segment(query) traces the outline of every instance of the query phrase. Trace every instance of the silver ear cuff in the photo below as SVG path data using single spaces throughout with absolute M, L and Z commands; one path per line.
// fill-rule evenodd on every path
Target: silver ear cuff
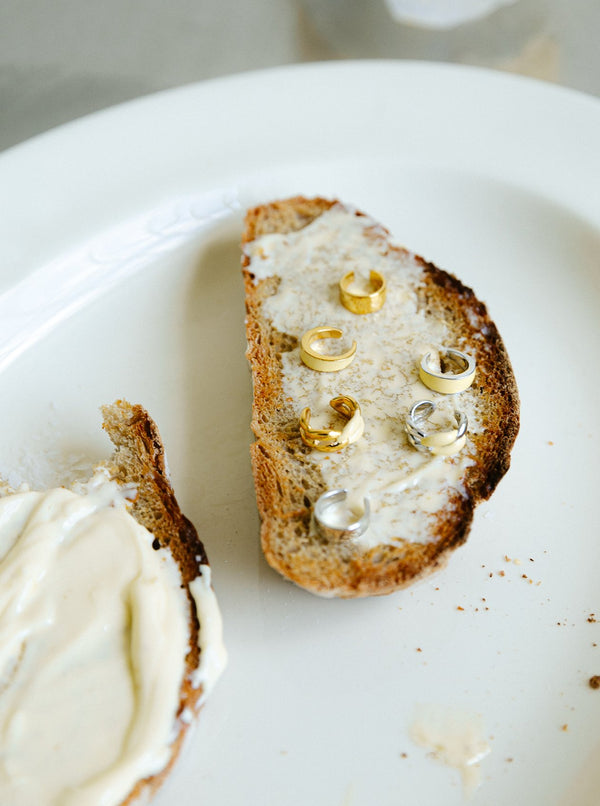
M 359 518 L 349 519 L 350 511 L 345 508 L 343 517 L 336 517 L 332 510 L 337 505 L 342 503 L 346 500 L 348 491 L 345 489 L 329 491 L 321 495 L 314 506 L 314 516 L 318 530 L 323 537 L 333 541 L 346 541 L 361 535 L 368 529 L 370 517 L 370 506 L 368 498 L 364 498 L 364 512 Z

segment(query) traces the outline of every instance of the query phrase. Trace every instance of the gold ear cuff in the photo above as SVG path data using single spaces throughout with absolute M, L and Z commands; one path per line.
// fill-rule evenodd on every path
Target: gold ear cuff
M 334 372 L 343 369 L 349 365 L 354 358 L 357 347 L 356 341 L 353 341 L 352 346 L 346 351 L 337 355 L 329 355 L 318 352 L 312 348 L 312 343 L 317 340 L 331 338 L 340 339 L 344 336 L 342 330 L 336 327 L 320 326 L 309 330 L 302 336 L 301 343 L 300 357 L 304 364 L 310 368 L 322 372 Z
M 364 431 L 364 422 L 358 402 L 351 397 L 342 395 L 332 399 L 329 404 L 334 410 L 348 421 L 342 431 L 331 429 L 315 429 L 310 425 L 311 411 L 308 407 L 304 408 L 300 416 L 299 427 L 301 439 L 308 446 L 319 451 L 330 452 L 336 452 L 343 449 L 360 438 Z
M 367 314 L 375 312 L 381 309 L 385 301 L 386 295 L 386 282 L 384 277 L 377 271 L 371 270 L 369 277 L 371 285 L 373 288 L 373 292 L 359 292 L 352 288 L 355 276 L 354 270 L 349 272 L 339 281 L 340 299 L 343 306 L 355 314 Z

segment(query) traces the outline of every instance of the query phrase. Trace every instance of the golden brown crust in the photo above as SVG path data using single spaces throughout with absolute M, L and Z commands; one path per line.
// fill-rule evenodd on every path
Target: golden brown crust
M 113 404 L 102 407 L 104 429 L 115 446 L 115 450 L 107 466 L 113 478 L 123 484 L 135 483 L 138 493 L 131 511 L 136 520 L 154 535 L 156 548 L 167 547 L 176 561 L 187 592 L 190 609 L 190 635 L 178 711 L 175 721 L 175 735 L 168 764 L 161 772 L 140 781 L 121 805 L 134 804 L 139 798 L 157 790 L 169 773 L 181 748 L 190 725 L 188 718 L 181 718 L 183 713 L 197 712 L 203 689 L 192 685 L 190 677 L 198 667 L 200 656 L 198 640 L 199 624 L 193 599 L 188 584 L 200 574 L 200 565 L 208 564 L 204 547 L 190 521 L 182 514 L 168 477 L 163 443 L 155 423 L 143 407 L 119 400 Z
M 247 243 L 265 234 L 276 232 L 290 232 L 299 230 L 308 224 L 323 212 L 333 206 L 336 203 L 322 198 L 308 199 L 302 196 L 298 196 L 280 201 L 275 201 L 267 205 L 260 205 L 247 211 L 242 243 Z
M 516 383 L 504 344 L 483 303 L 456 278 L 415 255 L 424 270 L 418 292 L 424 313 L 442 310 L 452 332 L 459 336 L 461 344 L 477 360 L 477 387 L 488 416 L 483 431 L 473 437 L 477 461 L 463 477 L 467 496 L 455 495 L 431 525 L 432 540 L 425 543 L 402 542 L 398 545 L 382 545 L 368 551 L 355 551 L 351 545 L 328 546 L 308 537 L 313 504 L 326 487 L 317 466 L 310 461 L 310 452 L 298 438 L 297 421 L 282 392 L 281 353 L 296 346 L 296 338 L 277 332 L 262 312 L 263 301 L 277 290 L 277 277 L 255 282 L 245 253 L 242 260 L 246 296 L 248 357 L 252 369 L 254 392 L 252 428 L 256 437 L 251 453 L 258 508 L 261 519 L 261 543 L 267 561 L 280 573 L 310 591 L 327 596 L 352 597 L 385 594 L 409 584 L 443 565 L 449 552 L 466 539 L 477 503 L 489 497 L 509 466 L 511 450 L 519 428 L 519 403 Z M 260 206 L 248 211 L 242 246 L 268 233 L 301 229 L 338 202 L 297 197 Z M 406 250 L 386 242 L 386 249 L 407 254 Z M 387 233 L 382 227 L 374 237 L 385 238 Z

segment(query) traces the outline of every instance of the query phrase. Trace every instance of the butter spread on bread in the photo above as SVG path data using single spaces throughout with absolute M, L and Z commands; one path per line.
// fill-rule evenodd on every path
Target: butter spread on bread
M 17 806 L 98 806 L 118 806 L 155 787 L 171 764 L 190 719 L 212 687 L 225 662 L 219 609 L 210 582 L 210 569 L 201 543 L 177 508 L 165 473 L 164 456 L 155 426 L 143 409 L 121 402 L 105 409 L 105 424 L 121 430 L 120 444 L 111 463 L 75 489 L 22 490 L 0 497 L 0 732 L 3 738 L 0 759 L 0 802 Z M 171 512 L 152 533 L 143 522 L 157 518 L 164 507 Z
M 333 596 L 358 596 L 391 592 L 439 566 L 448 551 L 465 540 L 476 503 L 489 496 L 509 465 L 510 453 L 518 428 L 518 397 L 514 377 L 502 340 L 484 305 L 455 278 L 391 242 L 389 233 L 373 219 L 336 201 L 296 197 L 249 210 L 243 240 L 243 267 L 246 292 L 248 352 L 254 383 L 253 428 L 256 438 L 251 450 L 265 557 L 277 570 L 311 592 Z M 413 402 L 423 399 L 435 401 L 439 422 L 452 418 L 456 409 L 467 415 L 469 426 L 466 446 L 454 457 L 432 457 L 411 447 L 404 431 L 405 418 Z M 303 407 L 310 407 L 313 422 L 326 428 L 331 421 L 330 399 L 345 394 L 359 401 L 365 424 L 364 438 L 333 454 L 309 449 L 299 438 L 297 423 Z M 334 489 L 348 489 L 348 506 L 358 512 L 365 497 L 371 502 L 370 526 L 361 536 L 343 544 L 325 540 L 315 527 L 312 508 L 321 494 Z M 440 355 L 446 347 L 464 351 L 477 361 L 476 383 L 459 395 L 441 395 L 425 387 L 419 377 L 419 363 L 424 354 Z M 358 348 L 352 364 L 338 372 L 316 372 L 300 361 L 300 341 L 306 330 L 325 325 L 341 329 L 348 347 L 355 340 Z M 338 280 L 352 270 L 358 279 L 375 270 L 386 279 L 386 302 L 378 312 L 358 316 L 340 304 Z M 337 344 L 331 353 L 345 348 Z

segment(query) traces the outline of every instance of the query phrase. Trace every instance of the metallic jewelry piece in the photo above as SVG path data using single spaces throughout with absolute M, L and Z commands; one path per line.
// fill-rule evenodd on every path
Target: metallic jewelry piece
M 340 431 L 332 429 L 315 429 L 310 426 L 311 411 L 308 407 L 304 408 L 300 416 L 299 427 L 301 439 L 308 446 L 317 450 L 327 452 L 336 452 L 341 450 L 359 439 L 364 431 L 364 422 L 358 402 L 349 396 L 339 396 L 332 399 L 329 404 L 333 409 L 348 421 L 345 427 Z
M 367 314 L 375 312 L 381 309 L 385 301 L 386 295 L 386 281 L 382 274 L 376 271 L 371 270 L 369 275 L 371 284 L 374 289 L 372 293 L 360 293 L 351 289 L 355 275 L 354 271 L 349 272 L 339 281 L 340 296 L 340 300 L 343 306 L 355 314 Z
M 422 382 L 431 390 L 445 394 L 451 394 L 461 392 L 470 387 L 474 380 L 476 365 L 474 359 L 462 352 L 455 349 L 448 348 L 441 351 L 440 358 L 447 358 L 456 363 L 459 368 L 459 373 L 445 372 L 436 372 L 430 365 L 431 352 L 424 355 L 419 365 L 419 376 Z
M 331 517 L 330 508 L 345 501 L 347 497 L 347 489 L 329 491 L 321 495 L 314 506 L 314 515 L 317 528 L 321 535 L 327 539 L 334 541 L 345 541 L 360 536 L 368 529 L 370 517 L 370 504 L 368 498 L 364 497 L 364 511 L 361 516 L 352 520 L 346 520 L 342 523 L 335 524 Z
M 322 372 L 332 372 L 341 370 L 348 366 L 354 358 L 357 347 L 356 341 L 353 341 L 351 348 L 339 355 L 328 355 L 317 352 L 311 347 L 314 340 L 332 338 L 339 339 L 343 338 L 343 331 L 337 327 L 319 326 L 309 330 L 302 336 L 301 343 L 300 357 L 304 364 L 310 368 Z
M 457 428 L 452 428 L 445 430 L 437 430 L 429 433 L 424 429 L 424 425 L 435 409 L 435 404 L 427 399 L 415 403 L 411 408 L 406 421 L 406 430 L 410 444 L 419 450 L 428 452 L 432 454 L 448 456 L 459 452 L 465 446 L 468 423 L 466 415 L 459 411 L 454 412 Z

